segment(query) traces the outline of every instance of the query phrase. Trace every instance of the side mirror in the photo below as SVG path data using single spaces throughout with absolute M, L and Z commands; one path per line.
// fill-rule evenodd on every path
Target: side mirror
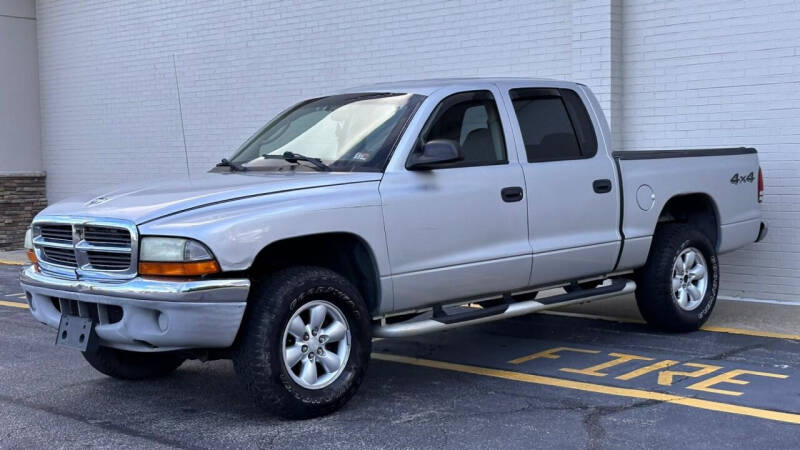
M 459 161 L 463 159 L 458 143 L 452 140 L 440 139 L 436 139 L 427 142 L 422 145 L 421 152 L 414 152 L 405 167 L 409 170 L 430 170 L 441 164 Z

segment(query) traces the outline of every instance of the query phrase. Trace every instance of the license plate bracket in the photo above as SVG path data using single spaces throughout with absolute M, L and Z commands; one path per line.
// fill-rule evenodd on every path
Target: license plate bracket
M 55 344 L 57 346 L 70 348 L 82 351 L 86 351 L 96 346 L 97 339 L 94 329 L 94 322 L 89 318 L 83 318 L 66 314 L 62 314 Z

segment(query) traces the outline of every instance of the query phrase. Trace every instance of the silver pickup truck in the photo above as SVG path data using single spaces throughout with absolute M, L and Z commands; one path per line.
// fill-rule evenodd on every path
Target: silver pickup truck
M 451 79 L 372 85 L 304 101 L 282 112 L 208 173 L 160 183 L 149 182 L 52 204 L 35 218 L 25 242 L 33 263 L 20 276 L 34 318 L 58 330 L 55 344 L 78 349 L 99 372 L 125 380 L 167 375 L 188 359 L 233 359 L 236 372 L 261 406 L 283 417 L 302 418 L 326 414 L 342 406 L 357 391 L 369 363 L 372 337 L 403 337 L 507 318 L 568 304 L 596 300 L 635 291 L 640 312 L 651 325 L 670 331 L 694 330 L 706 321 L 714 306 L 719 284 L 718 255 L 762 239 L 767 230 L 758 209 L 764 187 L 755 148 L 614 152 L 610 147 L 609 128 L 597 100 L 586 86 L 568 82 L 528 79 Z M 536 297 L 544 289 L 552 295 Z

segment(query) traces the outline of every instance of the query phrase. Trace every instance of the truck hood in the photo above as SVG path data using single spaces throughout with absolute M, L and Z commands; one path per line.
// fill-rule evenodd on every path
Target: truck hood
M 300 172 L 284 173 L 255 172 L 209 173 L 165 181 L 145 182 L 120 186 L 113 190 L 97 194 L 67 198 L 48 207 L 39 214 L 44 215 L 59 215 L 124 219 L 139 224 L 153 220 L 164 216 L 210 204 L 230 201 L 242 198 L 296 190 L 343 184 L 377 181 L 382 177 L 382 173 L 362 172 Z

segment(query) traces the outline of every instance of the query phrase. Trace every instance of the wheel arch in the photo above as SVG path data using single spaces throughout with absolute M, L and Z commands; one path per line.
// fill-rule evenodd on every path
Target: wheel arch
M 350 232 L 327 232 L 290 237 L 272 242 L 259 251 L 250 266 L 246 271 L 252 281 L 275 271 L 294 266 L 305 265 L 324 267 L 334 271 L 348 279 L 360 292 L 370 313 L 374 314 L 378 310 L 382 298 L 378 265 L 373 249 L 362 237 Z
M 700 192 L 679 194 L 671 197 L 664 205 L 659 214 L 656 226 L 665 223 L 686 223 L 695 227 L 706 235 L 711 241 L 715 250 L 719 249 L 721 235 L 719 210 L 713 198 L 706 193 Z

